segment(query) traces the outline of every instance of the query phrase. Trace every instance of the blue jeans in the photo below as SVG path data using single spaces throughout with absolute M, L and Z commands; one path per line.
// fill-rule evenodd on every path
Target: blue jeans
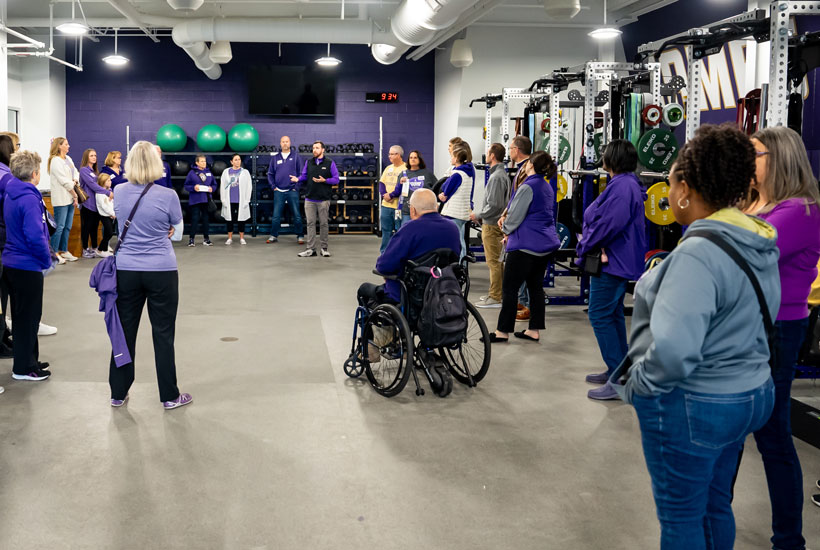
M 458 226 L 461 239 L 461 249 L 459 259 L 463 259 L 467 252 L 465 236 L 466 227 L 469 221 L 452 218 L 449 218 Z
M 73 218 L 74 208 L 73 203 L 65 206 L 57 206 L 53 207 L 56 226 L 56 230 L 50 239 L 52 249 L 56 252 L 62 252 L 67 251 L 69 235 L 73 224 Z
M 802 534 L 803 480 L 801 466 L 793 442 L 790 421 L 790 391 L 795 371 L 794 367 L 808 327 L 808 318 L 800 320 L 776 321 L 778 362 L 772 374 L 775 388 L 775 402 L 772 414 L 767 423 L 753 434 L 764 464 L 772 508 L 772 543 L 775 550 L 804 550 L 805 541 Z
M 731 506 L 733 481 L 741 448 L 746 436 L 764 425 L 771 413 L 774 402 L 774 383 L 770 380 L 752 391 L 733 394 L 706 394 L 690 392 L 677 388 L 669 393 L 651 397 L 633 396 L 633 402 L 640 424 L 644 454 L 651 480 L 657 514 L 661 527 L 661 550 L 732 550 L 735 537 L 735 525 Z
M 282 192 L 274 190 L 273 194 L 274 200 L 272 220 L 271 235 L 278 238 L 281 225 L 282 210 L 287 202 L 290 210 L 295 234 L 300 238 L 304 238 L 303 223 L 299 208 L 299 191 L 293 190 Z
M 380 251 L 380 253 L 383 253 L 392 237 L 393 233 L 399 229 L 401 222 L 397 222 L 395 217 L 396 209 L 382 206 L 380 208 L 380 226 L 382 233 Z
M 529 308 L 530 304 L 529 293 L 527 289 L 526 283 L 523 283 L 519 290 L 518 299 L 518 303 L 524 306 Z
M 402 215 L 401 224 L 402 225 L 406 224 L 407 222 L 411 221 L 411 218 L 409 214 L 410 213 L 406 214 L 403 213 Z
M 627 279 L 603 273 L 598 277 L 590 277 L 590 293 L 588 313 L 588 317 L 596 337 L 603 360 L 607 367 L 607 371 L 610 376 L 626 355 L 628 348 L 623 302 L 626 291 Z

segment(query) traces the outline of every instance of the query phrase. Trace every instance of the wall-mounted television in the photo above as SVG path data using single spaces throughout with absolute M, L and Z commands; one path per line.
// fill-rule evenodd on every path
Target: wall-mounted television
M 319 117 L 331 117 L 335 115 L 336 92 L 336 76 L 334 71 L 312 66 L 296 66 L 273 65 L 248 67 L 247 78 L 249 101 L 249 114 L 274 116 Z

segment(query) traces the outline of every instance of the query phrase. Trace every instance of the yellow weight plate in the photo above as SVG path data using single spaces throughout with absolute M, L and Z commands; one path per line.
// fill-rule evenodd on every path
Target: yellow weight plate
M 676 221 L 672 211 L 668 206 L 669 198 L 669 187 L 667 182 L 660 182 L 651 186 L 647 192 L 648 196 L 645 202 L 645 216 L 653 223 L 664 226 L 672 224 Z M 667 199 L 663 202 L 667 204 L 663 206 L 660 203 L 662 199 Z
M 608 176 L 599 176 L 598 183 L 598 191 L 599 195 L 603 193 L 608 183 Z
M 568 183 L 566 179 L 563 175 L 559 174 L 557 177 L 557 193 L 556 200 L 559 201 L 563 200 L 565 198 L 568 191 Z

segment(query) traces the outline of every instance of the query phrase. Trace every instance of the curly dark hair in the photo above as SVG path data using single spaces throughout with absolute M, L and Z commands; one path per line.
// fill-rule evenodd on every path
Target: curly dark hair
M 732 124 L 728 123 L 720 125 L 705 125 L 698 129 L 695 136 L 682 147 L 674 169 L 680 179 L 686 181 L 687 185 L 699 193 L 707 205 L 717 210 L 728 207 L 734 206 L 746 196 L 751 182 L 755 175 L 755 151 L 749 137 Z

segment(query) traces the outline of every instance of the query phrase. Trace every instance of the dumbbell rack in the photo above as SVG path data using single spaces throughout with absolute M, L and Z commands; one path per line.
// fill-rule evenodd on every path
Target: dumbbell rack
M 374 234 L 378 225 L 378 177 L 379 153 L 325 153 L 336 162 L 340 177 L 340 185 L 332 187 L 337 198 L 331 200 L 330 231 L 339 234 Z M 249 170 L 252 176 L 251 217 L 247 222 L 247 232 L 253 236 L 270 233 L 273 201 L 266 175 L 270 157 L 276 153 L 238 153 L 243 159 L 243 167 Z M 170 164 L 179 159 L 188 161 L 192 167 L 196 154 L 206 154 L 209 167 L 216 160 L 224 160 L 228 165 L 233 152 L 204 153 L 197 151 L 172 153 L 163 153 L 163 158 Z M 183 209 L 186 235 L 190 230 L 190 217 L 187 210 L 188 197 L 182 188 L 187 175 L 174 175 L 172 170 L 172 183 L 180 198 Z M 353 174 L 354 170 L 346 170 L 344 165 L 339 166 L 339 159 L 359 158 L 370 163 L 364 166 L 365 175 Z M 222 234 L 227 232 L 226 222 L 218 215 L 209 216 L 211 234 Z M 353 215 L 369 216 L 369 223 L 348 222 Z M 281 223 L 281 234 L 293 233 L 290 223 Z M 354 193 L 370 197 L 366 199 L 352 200 L 348 197 Z M 221 211 L 219 195 L 215 192 L 212 197 Z M 304 222 L 304 196 L 300 200 L 300 210 Z M 312 156 L 301 153 L 303 162 L 309 160 Z M 283 221 L 289 214 L 286 208 L 283 212 Z M 213 173 L 218 182 L 220 174 Z M 366 170 L 369 165 L 375 166 L 372 170 Z

